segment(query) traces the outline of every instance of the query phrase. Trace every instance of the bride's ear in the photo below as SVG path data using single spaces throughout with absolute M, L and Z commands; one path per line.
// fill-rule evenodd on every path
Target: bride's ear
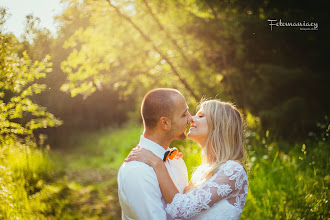
M 167 131 L 170 130 L 171 126 L 171 122 L 170 118 L 166 117 L 164 117 L 164 116 L 160 118 L 159 123 L 162 128 Z

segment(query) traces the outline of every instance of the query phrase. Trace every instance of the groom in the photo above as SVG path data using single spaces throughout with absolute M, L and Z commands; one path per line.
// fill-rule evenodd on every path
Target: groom
M 159 88 L 152 90 L 146 94 L 142 102 L 141 109 L 141 113 L 144 125 L 144 132 L 140 139 L 139 146 L 149 150 L 162 159 L 165 153 L 169 148 L 170 143 L 174 140 L 178 140 L 186 138 L 186 127 L 191 118 L 185 98 L 178 90 L 172 89 Z M 122 220 L 128 220 L 133 219 L 150 220 L 155 219 L 160 220 L 170 218 L 165 212 L 166 204 L 162 196 L 156 174 L 153 168 L 141 162 L 135 161 L 122 164 L 118 174 L 118 189 L 119 199 L 122 210 Z M 188 177 L 186 165 L 182 159 L 176 159 L 170 160 L 168 159 L 165 163 L 171 178 L 181 193 L 183 191 L 188 182 Z

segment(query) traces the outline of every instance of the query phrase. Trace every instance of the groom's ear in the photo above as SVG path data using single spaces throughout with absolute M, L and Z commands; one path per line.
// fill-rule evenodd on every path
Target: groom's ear
M 161 117 L 159 121 L 160 125 L 163 129 L 167 131 L 170 130 L 171 126 L 171 122 L 170 118 L 166 117 L 162 116 L 164 117 Z

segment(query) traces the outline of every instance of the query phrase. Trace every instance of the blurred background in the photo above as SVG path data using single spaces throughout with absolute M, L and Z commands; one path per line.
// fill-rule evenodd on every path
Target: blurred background
M 244 115 L 246 123 L 246 148 L 248 157 L 245 163 L 249 172 L 250 188 L 242 219 L 329 219 L 329 153 L 330 79 L 328 59 L 330 33 L 328 9 L 325 4 L 308 1 L 281 1 L 263 0 L 241 1 L 197 0 L 116 0 L 9 1 L 1 0 L 0 5 L 0 174 L 0 219 L 120 219 L 120 208 L 118 204 L 116 178 L 119 167 L 130 150 L 135 147 L 143 130 L 139 109 L 143 97 L 149 90 L 159 87 L 167 87 L 179 89 L 186 98 L 192 115 L 202 98 L 216 98 L 234 103 Z M 200 162 L 200 148 L 193 141 L 185 140 L 172 143 L 184 153 L 189 175 Z M 318 29 L 301 31 L 299 27 L 272 26 L 271 31 L 269 19 L 286 22 L 318 23 Z

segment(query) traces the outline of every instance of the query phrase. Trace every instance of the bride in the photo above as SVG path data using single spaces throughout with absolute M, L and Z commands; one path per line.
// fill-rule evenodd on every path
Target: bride
M 199 111 L 192 118 L 190 129 L 187 137 L 201 144 L 202 150 L 202 163 L 193 174 L 184 194 L 179 192 L 169 175 L 163 161 L 150 151 L 139 147 L 133 149 L 125 161 L 137 160 L 152 166 L 156 173 L 163 197 L 167 203 L 166 212 L 176 219 L 239 219 L 241 215 L 246 199 L 248 191 L 248 179 L 247 174 L 242 164 L 244 156 L 244 141 L 243 120 L 241 115 L 237 109 L 231 104 L 215 100 L 209 100 L 201 103 Z

